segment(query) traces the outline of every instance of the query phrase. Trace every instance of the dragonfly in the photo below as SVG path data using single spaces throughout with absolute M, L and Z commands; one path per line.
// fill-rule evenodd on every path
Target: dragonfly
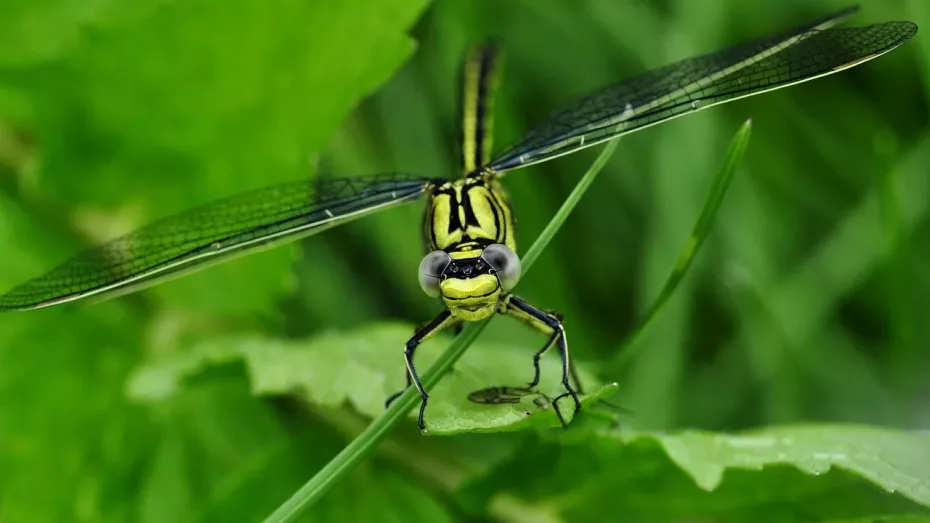
M 499 78 L 500 48 L 492 43 L 477 44 L 466 56 L 460 81 L 462 174 L 452 179 L 401 173 L 295 181 L 240 194 L 162 220 L 84 252 L 0 296 L 0 311 L 36 309 L 87 298 L 105 299 L 141 289 L 223 261 L 305 237 L 385 209 L 425 199 L 426 209 L 421 228 L 426 253 L 418 269 L 418 281 L 424 293 L 444 305 L 440 314 L 416 330 L 403 349 L 407 388 L 415 386 L 421 399 L 417 424 L 425 433 L 424 415 L 429 397 L 420 380 L 414 364 L 415 350 L 424 340 L 444 330 L 499 314 L 519 320 L 548 337 L 546 343 L 533 357 L 534 375 L 526 389 L 531 390 L 540 382 L 539 360 L 555 345 L 561 358 L 561 385 L 577 411 L 582 405 L 569 377 L 572 369 L 562 315 L 534 305 L 512 293 L 521 276 L 511 204 L 501 181 L 506 173 L 557 158 L 712 106 L 808 81 L 856 66 L 897 48 L 917 33 L 917 25 L 906 21 L 893 21 L 858 27 L 836 27 L 859 9 L 853 6 L 790 30 L 675 63 L 600 88 L 551 115 L 506 149 L 492 157 L 493 101 Z M 388 406 L 403 390 L 387 399 Z

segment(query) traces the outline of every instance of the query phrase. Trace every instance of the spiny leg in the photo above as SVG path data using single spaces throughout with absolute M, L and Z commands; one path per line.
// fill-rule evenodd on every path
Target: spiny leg
M 573 376 L 577 383 L 577 378 L 572 369 L 565 331 L 562 324 L 562 318 L 560 314 L 542 310 L 509 293 L 501 300 L 500 313 L 517 319 L 544 333 L 552 334 L 544 347 L 534 355 L 534 378 L 530 385 L 531 389 L 537 385 L 540 377 L 539 360 L 551 346 L 555 342 L 558 346 L 562 361 L 562 384 L 568 392 L 555 398 L 554 404 L 567 395 L 571 396 L 575 404 L 576 413 L 581 407 L 581 403 L 576 392 L 570 383 Z
M 570 366 L 571 377 L 574 381 L 577 393 L 584 394 L 584 388 L 577 372 L 577 367 L 573 365 Z
M 534 367 L 534 377 L 528 386 L 532 388 L 538 384 L 540 377 L 540 368 L 539 363 L 541 359 L 548 351 L 557 340 L 558 331 L 554 329 L 551 335 L 544 347 L 535 354 L 533 359 Z M 576 390 L 579 394 L 583 394 L 583 386 L 577 373 L 577 369 L 574 365 L 570 365 L 570 376 L 574 383 Z M 561 313 L 549 310 L 542 311 L 559 321 L 561 323 L 563 319 Z
M 547 342 L 545 346 L 534 355 L 534 378 L 529 386 L 531 388 L 537 385 L 540 378 L 540 371 L 539 362 L 557 340 L 558 331 L 554 330 Z M 584 389 L 577 371 L 577 367 L 570 363 L 570 376 L 573 381 L 577 393 L 584 394 Z M 548 310 L 543 311 L 562 323 L 563 317 L 559 312 Z
M 545 408 L 547 404 L 551 405 L 553 409 L 562 428 L 567 428 L 567 424 L 562 414 L 557 402 L 550 400 L 547 396 L 540 394 L 540 396 L 534 399 L 534 403 L 540 408 Z M 559 396 L 559 398 L 563 397 L 564 396 Z
M 430 322 L 417 330 L 411 338 L 406 342 L 404 352 L 406 371 L 406 384 L 405 388 L 389 397 L 385 403 L 385 409 L 404 392 L 410 385 L 415 385 L 421 397 L 421 403 L 417 422 L 420 429 L 425 432 L 424 414 L 429 397 L 422 385 L 415 369 L 413 359 L 417 346 L 428 338 L 444 329 L 459 324 L 461 320 L 451 316 L 450 310 L 444 310 Z
M 543 348 L 536 352 L 533 357 L 534 373 L 534 379 L 529 383 L 528 388 L 535 388 L 539 382 L 541 373 L 540 366 L 540 360 L 548 351 L 556 341 L 559 334 L 557 330 L 553 330 L 553 331 Z

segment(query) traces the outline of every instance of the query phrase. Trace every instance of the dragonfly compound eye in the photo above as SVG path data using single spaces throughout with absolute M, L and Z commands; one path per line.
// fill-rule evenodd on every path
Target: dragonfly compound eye
M 444 272 L 451 262 L 451 258 L 449 254 L 442 250 L 437 250 L 431 252 L 424 257 L 420 264 L 418 274 L 418 279 L 421 287 L 426 294 L 431 297 L 438 297 L 440 294 L 439 286 Z
M 481 257 L 494 271 L 497 275 L 503 289 L 508 291 L 515 287 L 521 276 L 521 263 L 517 254 L 505 245 L 501 244 L 491 244 L 483 250 Z

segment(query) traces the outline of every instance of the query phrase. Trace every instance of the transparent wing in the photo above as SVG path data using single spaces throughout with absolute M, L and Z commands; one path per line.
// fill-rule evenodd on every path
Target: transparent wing
M 46 274 L 17 287 L 0 297 L 0 311 L 21 310 L 48 306 L 93 295 L 103 298 L 138 290 L 170 277 L 174 277 L 240 255 L 310 235 L 369 213 L 416 199 L 436 180 L 403 174 L 391 174 L 365 177 L 292 182 L 251 191 L 167 218 L 74 257 Z
M 788 86 L 836 72 L 874 58 L 899 46 L 916 33 L 918 26 L 909 22 L 887 22 L 864 27 L 829 28 L 852 15 L 856 8 L 849 8 L 824 19 L 794 30 L 707 55 L 678 62 L 593 92 L 569 107 L 554 114 L 524 138 L 496 157 L 487 167 L 492 171 L 503 172 L 548 160 L 655 124 L 718 104 Z

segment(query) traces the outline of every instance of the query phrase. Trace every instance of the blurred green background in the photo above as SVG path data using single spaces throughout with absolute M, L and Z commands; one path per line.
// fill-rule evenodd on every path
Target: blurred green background
M 458 174 L 457 80 L 467 45 L 494 36 L 506 54 L 494 125 L 498 150 L 557 108 L 596 87 L 660 65 L 795 26 L 845 6 L 834 1 L 713 2 L 633 0 L 497 1 L 353 0 L 345 2 L 5 0 L 0 4 L 0 291 L 41 273 L 84 246 L 119 235 L 151 220 L 241 191 L 306 176 L 345 176 L 395 170 L 449 177 Z M 624 425 L 646 429 L 700 428 L 726 430 L 797 421 L 840 421 L 919 429 L 929 423 L 930 310 L 930 133 L 930 41 L 922 31 L 910 43 L 872 62 L 813 82 L 710 109 L 624 138 L 612 160 L 518 290 L 525 299 L 564 314 L 574 356 L 606 380 L 619 381 Z M 380 321 L 426 322 L 439 308 L 416 285 L 422 205 L 414 204 L 346 225 L 294 245 L 251 256 L 132 296 L 86 308 L 65 307 L 0 317 L 0 521 L 258 521 L 363 429 L 366 419 L 346 409 L 309 407 L 285 398 L 255 399 L 243 368 L 218 365 L 165 402 L 143 405 L 126 396 L 127 381 L 143 364 L 182 353 L 201 341 L 248 332 L 286 339 L 347 331 Z M 536 436 L 519 434 L 424 439 L 410 421 L 377 456 L 314 508 L 307 521 L 533 520 L 534 506 L 473 512 L 452 491 Z M 642 357 L 620 361 L 622 341 L 657 294 L 692 226 L 733 133 L 746 118 L 754 120 L 751 143 L 702 253 L 670 303 L 641 339 Z M 591 149 L 507 176 L 523 249 L 533 241 L 598 152 Z M 930 4 L 920 0 L 868 1 L 850 25 L 904 19 L 930 29 Z M 534 348 L 544 340 L 518 323 L 497 319 L 482 338 Z M 397 361 L 397 383 L 402 378 L 401 347 L 389 346 Z

